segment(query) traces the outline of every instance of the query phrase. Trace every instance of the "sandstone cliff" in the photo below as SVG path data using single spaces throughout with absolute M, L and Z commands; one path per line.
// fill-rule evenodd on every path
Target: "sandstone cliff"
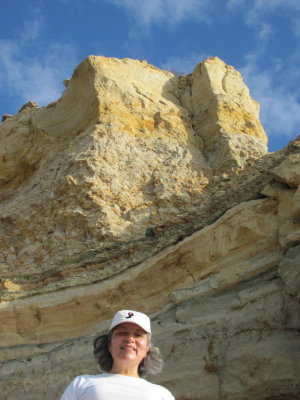
M 77 67 L 61 98 L 44 108 L 26 107 L 16 115 L 5 119 L 0 129 L 0 247 L 1 293 L 0 315 L 1 399 L 55 399 L 72 377 L 82 373 L 96 373 L 91 350 L 91 343 L 96 334 L 107 328 L 108 320 L 117 309 L 127 307 L 147 312 L 152 315 L 156 343 L 162 348 L 166 363 L 165 372 L 154 380 L 169 387 L 178 400 L 297 399 L 300 395 L 299 372 L 300 206 L 300 145 L 299 138 L 277 153 L 267 154 L 267 138 L 259 120 L 259 106 L 250 96 L 239 72 L 215 57 L 198 64 L 191 75 L 179 77 L 143 62 L 127 59 L 121 60 L 90 56 Z

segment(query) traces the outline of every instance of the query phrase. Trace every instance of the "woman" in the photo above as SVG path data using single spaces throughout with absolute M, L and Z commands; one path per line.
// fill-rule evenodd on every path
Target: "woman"
M 162 367 L 162 361 L 159 350 L 151 344 L 151 331 L 150 320 L 148 316 L 142 313 L 130 310 L 122 310 L 117 312 L 111 322 L 109 329 L 108 334 L 99 336 L 94 343 L 94 354 L 101 370 L 107 372 L 99 375 L 84 375 L 76 377 L 67 388 L 61 398 L 61 400 L 174 400 L 172 394 L 164 387 L 151 383 L 141 378 L 148 373 L 159 373 Z

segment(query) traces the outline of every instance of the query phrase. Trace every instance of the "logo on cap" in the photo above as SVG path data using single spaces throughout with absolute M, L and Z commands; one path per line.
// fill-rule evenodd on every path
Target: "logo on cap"
M 128 319 L 132 318 L 134 315 L 134 313 L 130 312 L 128 312 L 128 316 L 124 318 Z

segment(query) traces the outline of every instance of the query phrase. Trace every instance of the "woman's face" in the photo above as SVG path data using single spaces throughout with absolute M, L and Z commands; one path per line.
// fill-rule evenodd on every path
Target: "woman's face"
M 119 365 L 122 366 L 128 365 L 137 368 L 140 363 L 147 355 L 149 349 L 148 344 L 148 335 L 142 328 L 137 325 L 133 323 L 122 323 L 116 327 L 113 331 L 110 344 L 109 345 L 109 350 L 113 359 L 113 366 Z

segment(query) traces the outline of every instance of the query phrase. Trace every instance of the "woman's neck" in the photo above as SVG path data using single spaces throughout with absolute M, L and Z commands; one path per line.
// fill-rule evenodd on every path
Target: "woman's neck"
M 136 368 L 130 369 L 132 368 L 123 368 L 115 366 L 115 367 L 113 366 L 110 372 L 112 374 L 116 374 L 128 376 L 135 377 L 139 378 L 138 372 Z

